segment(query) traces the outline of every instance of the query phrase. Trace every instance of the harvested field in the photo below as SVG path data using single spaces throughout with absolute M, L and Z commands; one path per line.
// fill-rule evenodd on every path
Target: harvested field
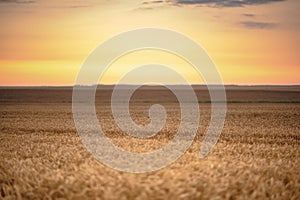
M 228 106 L 227 115 L 224 128 L 218 143 L 209 156 L 203 159 L 199 159 L 198 154 L 202 140 L 210 120 L 210 106 L 208 92 L 204 89 L 198 90 L 201 118 L 197 135 L 192 145 L 185 154 L 172 164 L 161 170 L 149 173 L 139 174 L 126 173 L 113 170 L 98 162 L 83 146 L 76 131 L 72 115 L 71 98 L 73 91 L 69 88 L 51 88 L 27 89 L 23 88 L 13 89 L 1 88 L 0 93 L 0 195 L 0 199 L 55 199 L 59 198 L 72 199 L 223 199 L 299 199 L 300 193 L 300 88 L 233 88 L 227 88 Z M 131 138 L 120 130 L 113 121 L 108 101 L 111 93 L 111 89 L 105 89 L 97 92 L 96 105 L 99 121 L 110 139 L 117 145 L 129 151 L 138 152 L 146 152 L 161 148 L 173 137 L 176 132 L 180 118 L 180 111 L 172 93 L 158 88 L 152 89 L 139 89 L 133 96 L 131 104 L 133 119 L 139 124 L 145 124 L 149 122 L 147 112 L 154 98 L 161 102 L 168 110 L 167 123 L 161 132 L 149 139 L 143 139 Z

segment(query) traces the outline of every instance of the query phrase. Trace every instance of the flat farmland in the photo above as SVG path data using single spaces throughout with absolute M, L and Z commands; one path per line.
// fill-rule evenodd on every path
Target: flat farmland
M 149 173 L 135 174 L 116 171 L 100 163 L 89 153 L 81 142 L 75 127 L 72 112 L 72 88 L 0 88 L 0 199 L 160 199 L 300 199 L 300 89 L 296 87 L 228 87 L 226 90 L 228 102 L 224 128 L 217 144 L 207 158 L 202 159 L 198 157 L 201 144 L 210 121 L 211 114 L 209 92 L 204 88 L 195 88 L 198 98 L 201 117 L 197 134 L 190 148 L 175 162 L 163 169 Z M 123 132 L 116 124 L 111 113 L 110 98 L 112 90 L 109 88 L 97 90 L 96 99 L 96 108 L 99 122 L 108 137 L 116 145 L 128 151 L 135 152 L 147 152 L 159 149 L 168 143 L 175 135 L 180 122 L 180 107 L 173 93 L 166 89 L 155 87 L 146 87 L 138 90 L 133 94 L 130 104 L 130 113 L 132 118 L 137 124 L 144 125 L 150 122 L 148 114 L 149 107 L 154 103 L 159 102 L 165 107 L 168 115 L 165 126 L 158 134 L 148 139 L 134 138 Z

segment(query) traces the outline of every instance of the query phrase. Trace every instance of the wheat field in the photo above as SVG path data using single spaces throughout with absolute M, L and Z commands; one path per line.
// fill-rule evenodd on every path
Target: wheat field
M 257 88 L 227 89 L 228 104 L 227 115 L 221 136 L 217 144 L 209 156 L 203 159 L 199 159 L 198 154 L 206 130 L 210 120 L 210 105 L 207 91 L 199 92 L 199 106 L 201 113 L 201 118 L 196 138 L 185 154 L 169 166 L 158 171 L 148 173 L 134 174 L 116 171 L 98 162 L 84 147 L 76 131 L 72 115 L 71 98 L 72 92 L 71 88 L 9 89 L 0 89 L 0 159 L 0 199 L 296 199 L 300 198 L 300 89 L 265 89 Z M 99 122 L 112 142 L 128 151 L 137 152 L 146 152 L 161 148 L 174 136 L 178 127 L 180 109 L 171 93 L 162 89 L 148 90 L 144 89 L 134 94 L 131 105 L 132 111 L 131 115 L 137 124 L 146 124 L 150 121 L 147 115 L 148 109 L 151 104 L 150 98 L 154 93 L 166 108 L 168 113 L 167 122 L 161 132 L 149 139 L 139 139 L 130 137 L 124 133 L 115 124 L 111 114 L 110 105 L 106 100 L 112 90 L 106 89 L 98 92 L 95 99 L 100 99 L 96 104 Z

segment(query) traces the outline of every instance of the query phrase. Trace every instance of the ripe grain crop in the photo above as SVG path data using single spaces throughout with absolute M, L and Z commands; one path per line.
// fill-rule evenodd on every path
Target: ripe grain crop
M 202 140 L 210 120 L 210 105 L 207 101 L 207 93 L 203 91 L 203 96 L 199 96 L 201 118 L 197 135 L 192 145 L 183 156 L 169 166 L 161 170 L 149 173 L 139 174 L 133 174 L 116 171 L 98 162 L 84 147 L 76 131 L 72 115 L 71 100 L 71 89 L 0 89 L 1 100 L 0 107 L 0 199 L 119 199 L 299 199 L 300 193 L 300 103 L 300 91 L 296 90 L 289 91 L 275 90 L 265 92 L 261 90 L 231 90 L 227 92 L 229 101 L 225 125 L 218 143 L 209 156 L 203 159 L 199 159 L 198 155 Z M 109 102 L 99 100 L 96 105 L 99 122 L 113 143 L 129 151 L 138 152 L 146 152 L 161 148 L 173 137 L 176 132 L 180 118 L 179 109 L 171 94 L 158 90 L 158 97 L 162 98 L 168 113 L 167 123 L 159 134 L 149 139 L 139 139 L 130 137 L 116 126 L 112 117 Z M 133 98 L 131 117 L 139 124 L 145 124 L 149 122 L 148 109 L 151 104 L 148 91 L 143 90 Z M 110 90 L 98 92 L 96 98 L 100 98 L 109 94 Z M 260 95 L 253 97 L 255 93 Z

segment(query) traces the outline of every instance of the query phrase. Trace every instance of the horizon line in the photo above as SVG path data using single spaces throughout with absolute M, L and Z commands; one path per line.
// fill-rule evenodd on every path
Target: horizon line
M 300 87 L 300 83 L 298 84 L 222 84 L 173 84 L 167 84 L 164 86 L 199 86 L 203 87 L 208 86 L 215 86 L 234 87 Z M 93 85 L 6 85 L 0 86 L 0 88 L 62 88 L 81 87 L 92 87 L 97 86 L 111 87 L 119 84 L 95 84 Z M 146 85 L 142 85 L 142 87 L 162 87 L 165 85 L 153 84 L 144 84 Z M 118 85 L 125 86 L 135 86 L 138 84 L 120 84 Z

